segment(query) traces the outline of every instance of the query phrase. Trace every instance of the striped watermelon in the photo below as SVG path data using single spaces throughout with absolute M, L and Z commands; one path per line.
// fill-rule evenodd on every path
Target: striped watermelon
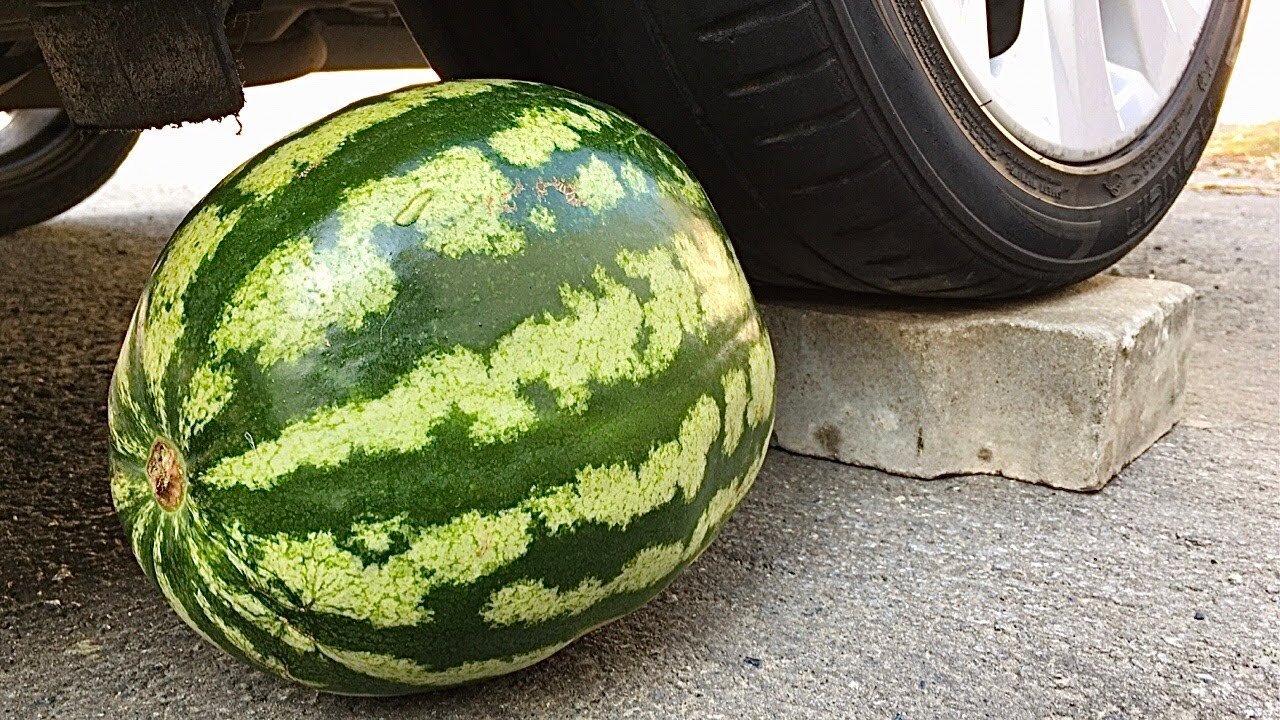
M 139 562 L 185 622 L 217 646 L 261 668 L 327 691 L 354 694 L 393 694 L 466 682 L 519 669 L 545 658 L 588 630 L 640 607 L 701 552 L 749 488 L 762 460 L 773 419 L 773 360 L 767 336 L 720 224 L 700 188 L 668 148 L 617 112 L 562 90 L 524 82 L 472 81 L 414 87 L 352 106 L 271 147 L 220 184 L 183 222 L 164 251 L 137 307 L 109 391 L 112 495 Z

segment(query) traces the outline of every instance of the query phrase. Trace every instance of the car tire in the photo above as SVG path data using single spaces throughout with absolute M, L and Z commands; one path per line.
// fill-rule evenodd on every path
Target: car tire
M 4 127 L 0 128 L 0 235 L 44 221 L 78 204 L 105 183 L 122 163 L 136 142 L 139 134 L 135 132 L 97 132 L 76 128 L 61 110 L 20 110 L 8 114 Z
M 512 77 L 560 85 L 614 105 L 637 119 L 675 148 L 702 181 L 733 239 L 746 272 L 758 289 L 870 292 L 935 297 L 992 298 L 1040 293 L 1090 277 L 1116 261 L 1146 236 L 1174 202 L 1209 138 L 1239 41 L 1248 0 L 1212 0 L 1197 42 L 1167 101 L 1139 137 L 1104 157 L 1076 164 L 1048 160 L 1007 135 L 966 87 L 917 0 L 586 0 L 579 2 L 495 0 L 477 5 L 458 0 L 400 0 L 401 12 L 441 77 Z

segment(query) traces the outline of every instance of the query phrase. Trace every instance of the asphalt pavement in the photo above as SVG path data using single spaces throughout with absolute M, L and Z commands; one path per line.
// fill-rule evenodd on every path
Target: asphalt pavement
M 451 691 L 383 700 L 330 697 L 251 670 L 207 645 L 182 624 L 136 567 L 110 505 L 106 476 L 105 392 L 119 342 L 152 260 L 204 185 L 174 166 L 171 151 L 144 147 L 119 178 L 80 208 L 52 222 L 0 239 L 0 718 L 356 718 L 613 717 L 1100 718 L 1280 718 L 1280 271 L 1280 197 L 1248 194 L 1187 193 L 1150 239 L 1120 264 L 1118 273 L 1183 281 L 1198 290 L 1197 341 L 1185 420 L 1099 494 L 1074 494 L 987 476 L 924 481 L 772 451 L 753 492 L 710 550 L 650 606 L 585 638 L 531 670 Z

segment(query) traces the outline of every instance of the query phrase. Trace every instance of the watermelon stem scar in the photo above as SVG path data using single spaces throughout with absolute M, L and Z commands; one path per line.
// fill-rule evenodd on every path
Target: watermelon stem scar
M 175 446 L 163 438 L 157 438 L 152 445 L 146 465 L 146 473 L 157 502 L 166 511 L 174 511 L 181 505 L 185 492 L 185 475 L 181 455 Z

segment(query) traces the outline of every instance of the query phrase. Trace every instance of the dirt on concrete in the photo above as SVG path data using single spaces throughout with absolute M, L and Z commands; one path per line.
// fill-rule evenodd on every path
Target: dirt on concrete
M 1239 194 L 1280 195 L 1280 120 L 1267 123 L 1239 126 L 1220 126 L 1215 130 L 1191 180 L 1190 187 L 1195 190 L 1211 190 Z

